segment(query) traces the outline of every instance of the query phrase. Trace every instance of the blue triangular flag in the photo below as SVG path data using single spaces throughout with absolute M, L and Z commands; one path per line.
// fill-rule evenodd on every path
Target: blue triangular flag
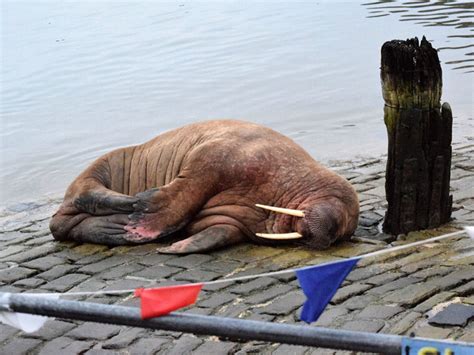
M 327 305 L 334 295 L 341 284 L 360 259 L 351 259 L 324 265 L 302 268 L 296 271 L 297 278 L 307 298 L 306 302 L 304 303 L 300 318 L 304 321 L 308 323 L 316 321 L 324 310 Z

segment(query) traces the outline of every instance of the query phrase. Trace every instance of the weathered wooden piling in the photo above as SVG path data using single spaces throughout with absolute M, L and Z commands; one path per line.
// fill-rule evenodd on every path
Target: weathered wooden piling
M 404 41 L 396 40 L 386 42 L 381 48 L 381 73 L 383 97 L 385 102 L 384 119 L 388 135 L 388 155 L 385 186 L 388 205 L 383 227 L 386 233 L 399 234 L 411 231 L 435 227 L 448 221 L 451 215 L 452 199 L 449 193 L 451 159 L 452 113 L 448 103 L 440 104 L 442 85 L 442 72 L 436 49 L 423 37 L 420 44 L 417 38 Z

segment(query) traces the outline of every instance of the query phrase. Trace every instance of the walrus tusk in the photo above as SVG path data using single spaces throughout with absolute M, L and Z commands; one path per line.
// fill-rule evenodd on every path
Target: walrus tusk
M 305 215 L 303 211 L 299 210 L 283 208 L 270 206 L 260 204 L 256 204 L 256 206 L 264 209 L 276 212 L 290 215 L 298 217 L 304 217 Z
M 292 233 L 273 234 L 257 233 L 256 234 L 257 236 L 268 239 L 283 240 L 298 239 L 303 237 L 300 233 L 294 232 Z

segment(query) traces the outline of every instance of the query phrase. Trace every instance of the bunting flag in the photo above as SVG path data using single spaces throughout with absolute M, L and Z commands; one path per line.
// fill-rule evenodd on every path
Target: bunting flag
M 49 317 L 25 313 L 5 311 L 0 311 L 0 322 L 11 326 L 21 330 L 27 333 L 32 333 L 38 331 L 44 324 L 48 319 L 55 319 Z M 51 299 L 59 299 L 59 294 L 44 295 L 40 295 L 30 294 L 36 297 L 39 297 Z
M 141 318 L 146 319 L 161 316 L 191 304 L 194 304 L 203 285 L 201 282 L 200 284 L 189 284 L 147 289 L 139 288 L 135 290 L 135 296 L 141 298 Z
M 305 322 L 310 323 L 316 321 L 324 310 L 344 280 L 359 260 L 354 258 L 324 265 L 303 268 L 296 271 L 297 278 L 303 291 L 307 298 L 302 310 L 300 317 Z
M 470 238 L 474 240 L 474 226 L 467 226 L 465 227 L 464 228 L 464 229 L 467 233 Z

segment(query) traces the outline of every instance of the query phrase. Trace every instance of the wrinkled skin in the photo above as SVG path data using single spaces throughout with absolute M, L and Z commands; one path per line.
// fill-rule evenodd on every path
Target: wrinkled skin
M 50 227 L 55 239 L 116 245 L 150 242 L 171 235 L 182 240 L 159 250 L 165 253 L 184 253 L 202 252 L 247 240 L 268 244 L 277 244 L 281 241 L 271 241 L 256 237 L 255 233 L 281 233 L 298 232 L 304 236 L 292 242 L 318 249 L 327 248 L 336 241 L 351 236 L 357 226 L 359 207 L 356 193 L 346 180 L 313 160 L 304 150 L 288 138 L 272 130 L 255 124 L 238 121 L 224 120 L 193 124 L 165 133 L 144 144 L 115 150 L 101 157 L 75 179 L 66 192 L 64 201 L 51 220 Z M 306 211 L 302 218 L 267 211 L 256 207 L 257 203 Z

